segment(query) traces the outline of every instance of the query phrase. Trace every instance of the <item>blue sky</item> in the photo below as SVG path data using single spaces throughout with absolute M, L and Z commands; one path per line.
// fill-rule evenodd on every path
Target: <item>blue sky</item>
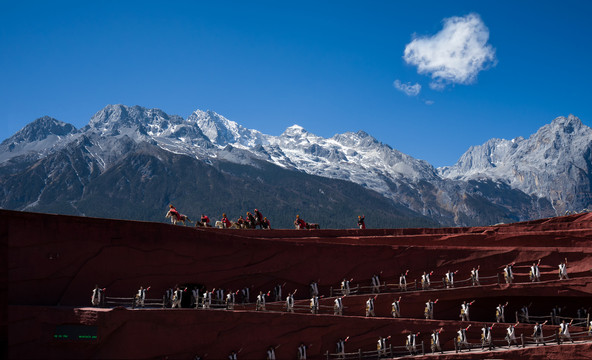
M 362 130 L 398 150 L 437 166 L 452 165 L 471 145 L 478 145 L 493 137 L 510 138 L 529 135 L 558 116 L 576 115 L 588 126 L 592 125 L 591 95 L 592 67 L 592 1 L 424 1 L 420 2 L 386 1 L 296 1 L 24 1 L 0 3 L 0 103 L 2 111 L 0 141 L 10 136 L 36 118 L 47 115 L 82 128 L 93 114 L 108 104 L 139 105 L 186 117 L 195 109 L 212 110 L 244 126 L 277 136 L 294 123 L 317 135 L 329 137 L 337 133 Z

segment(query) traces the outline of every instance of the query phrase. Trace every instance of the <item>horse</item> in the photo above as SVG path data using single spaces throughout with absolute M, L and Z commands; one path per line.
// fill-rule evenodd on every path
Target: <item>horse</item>
M 165 216 L 165 218 L 171 218 L 171 222 L 174 226 L 175 225 L 179 222 L 186 226 L 186 222 L 192 223 L 192 222 L 188 217 L 188 216 L 182 214 L 178 217 L 177 215 L 172 213 L 170 209 Z
M 246 228 L 240 224 L 236 222 L 231 222 L 231 226 L 227 228 L 232 229 L 241 229 Z M 223 229 L 224 227 L 222 221 L 216 221 L 215 223 L 215 227 L 218 228 Z

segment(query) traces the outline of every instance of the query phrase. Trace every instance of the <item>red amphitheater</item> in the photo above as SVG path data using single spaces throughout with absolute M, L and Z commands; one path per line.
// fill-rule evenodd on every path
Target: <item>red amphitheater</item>
M 277 359 L 299 359 L 299 346 L 306 346 L 306 359 L 376 359 L 380 358 L 455 359 L 590 359 L 592 340 L 589 329 L 592 300 L 592 213 L 586 213 L 519 223 L 482 227 L 404 229 L 242 230 L 185 227 L 159 223 L 67 216 L 0 210 L 0 232 L 6 248 L 7 280 L 4 290 L 7 310 L 4 319 L 9 359 L 228 359 L 234 351 L 237 359 L 266 359 L 271 348 Z M 224 301 L 213 300 L 210 308 L 204 308 L 202 293 L 217 289 L 237 294 L 234 309 L 228 309 Z M 167 290 L 178 286 L 183 294 L 180 308 L 171 308 L 164 296 Z M 320 298 L 318 312 L 310 311 L 311 285 L 316 282 Z M 543 323 L 544 344 L 534 344 L 533 331 L 536 322 Z M 90 299 L 96 284 L 103 290 L 100 304 L 92 307 Z M 268 294 L 265 310 L 256 310 L 255 298 L 259 292 Z M 472 302 L 469 321 L 459 318 L 461 303 Z M 296 290 L 294 312 L 286 312 L 285 296 Z M 438 329 L 441 349 L 432 354 L 431 334 Z M 540 282 L 529 278 L 530 267 L 540 261 Z M 516 340 L 509 348 L 505 331 L 515 323 Z M 567 259 L 568 279 L 559 280 L 558 266 Z M 496 307 L 507 302 L 504 321 L 496 322 Z M 571 339 L 558 333 L 560 322 L 570 323 Z M 148 289 L 143 307 L 135 301 L 139 287 Z M 505 283 L 504 266 L 513 264 L 513 283 Z M 430 287 L 423 290 L 420 280 L 424 272 L 432 274 Z M 400 318 L 392 317 L 392 302 L 400 298 Z M 427 301 L 434 301 L 433 320 L 424 316 Z M 334 315 L 334 301 L 341 297 L 344 315 Z M 351 279 L 350 294 L 342 297 L 341 282 Z M 366 316 L 366 302 L 373 298 L 375 316 Z M 490 343 L 482 340 L 483 328 L 492 327 Z M 458 330 L 467 328 L 465 345 L 458 342 Z M 473 268 L 479 269 L 479 284 L 469 280 Z M 399 285 L 399 276 L 406 271 L 407 291 Z M 405 346 L 409 334 L 416 334 L 415 347 Z M 275 301 L 273 290 L 278 286 L 284 291 L 279 301 Z M 453 284 L 443 281 L 447 272 L 455 272 Z M 371 288 L 371 277 L 379 276 L 379 288 Z M 190 295 L 193 289 L 200 290 L 197 305 Z M 341 339 L 346 340 L 340 353 L 335 344 Z M 243 288 L 251 292 L 248 300 L 241 297 Z M 382 337 L 385 341 L 379 353 L 377 343 Z

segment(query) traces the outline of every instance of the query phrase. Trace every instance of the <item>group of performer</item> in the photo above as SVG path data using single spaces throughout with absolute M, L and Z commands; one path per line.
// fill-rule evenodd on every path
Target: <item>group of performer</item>
M 232 311 L 237 303 L 250 304 L 250 287 L 234 291 L 219 289 L 203 290 L 202 294 L 197 288 L 190 289 L 178 286 L 166 290 L 164 298 L 164 305 L 171 308 L 181 308 L 183 296 L 190 296 L 190 307 L 209 309 L 214 303 Z M 489 326 L 484 324 L 481 330 L 481 348 L 493 347 L 492 330 L 496 323 L 505 323 L 505 312 L 508 302 L 499 303 L 495 309 L 496 322 Z M 344 278 L 340 285 L 341 295 L 333 300 L 333 315 L 344 315 L 343 297 L 352 294 L 351 284 L 353 278 L 348 279 Z M 273 290 L 274 302 L 285 301 L 286 312 L 294 312 L 296 290 L 288 293 L 286 298 L 282 298 L 282 289 L 286 284 L 276 284 Z M 318 314 L 320 307 L 319 285 L 317 281 L 311 281 L 309 285 L 310 297 L 309 307 L 312 314 Z M 104 306 L 106 289 L 96 285 L 92 292 L 91 300 L 92 306 Z M 458 330 L 456 339 L 459 350 L 466 348 L 470 350 L 471 346 L 468 342 L 466 334 L 471 324 Z M 272 296 L 272 291 L 259 291 L 255 303 L 255 311 L 266 311 L 267 297 Z M 543 334 L 543 327 L 548 321 L 534 324 L 532 337 L 536 345 L 546 344 Z M 564 319 L 559 325 L 558 333 L 562 341 L 573 341 L 568 331 L 574 320 L 566 323 Z M 430 340 L 432 353 L 441 350 L 440 339 L 442 328 L 431 331 Z M 146 293 L 151 288 L 140 286 L 134 298 L 134 304 L 138 307 L 145 307 Z M 460 305 L 460 321 L 470 321 L 470 308 L 476 301 L 464 301 Z M 529 277 L 532 282 L 540 282 L 540 269 L 541 259 L 532 263 L 529 269 Z M 412 354 L 417 353 L 417 338 L 420 333 L 409 333 L 406 338 L 406 348 Z M 376 317 L 375 306 L 376 295 L 367 298 L 365 310 L 365 317 Z M 425 304 L 424 313 L 425 319 L 434 319 L 434 309 L 439 300 L 428 300 Z M 515 328 L 519 322 L 507 326 L 505 339 L 509 346 L 516 343 Z M 401 304 L 401 295 L 391 303 L 391 317 L 396 318 L 402 317 Z M 379 294 L 381 287 L 380 273 L 371 276 L 370 285 L 372 294 Z M 504 279 L 507 284 L 512 284 L 514 277 L 513 267 L 515 263 L 504 265 L 503 272 Z M 454 277 L 458 270 L 445 272 L 443 280 L 445 288 L 455 288 Z M 422 289 L 431 289 L 430 277 L 434 272 L 424 271 L 420 279 Z M 480 286 L 479 273 L 480 265 L 470 270 L 470 281 L 473 286 Z M 559 280 L 569 279 L 567 271 L 567 257 L 558 266 Z M 399 287 L 402 292 L 407 290 L 407 278 L 409 269 L 399 275 Z M 385 354 L 387 341 L 390 337 L 379 337 L 377 348 L 379 354 Z M 521 321 L 529 322 L 528 309 L 530 305 L 524 305 L 520 310 Z M 337 352 L 344 353 L 348 337 L 338 341 Z M 302 343 L 298 350 L 298 359 L 306 359 L 306 347 Z M 268 359 L 275 359 L 275 347 L 269 347 L 268 352 Z M 209 223 L 207 216 L 203 215 L 201 220 L 204 225 Z M 592 321 L 588 325 L 588 334 L 592 336 Z M 249 223 L 253 223 L 254 216 L 248 212 Z M 256 208 L 254 213 L 262 214 Z M 559 315 L 560 309 L 554 309 Z M 235 351 L 232 356 L 236 359 Z
M 255 208 L 253 213 L 247 211 L 245 218 L 241 215 L 234 221 L 229 220 L 226 213 L 222 213 L 221 219 L 215 222 L 215 226 L 220 228 L 255 229 L 258 227 L 261 229 L 271 229 L 271 224 L 268 218 L 263 216 L 261 212 Z M 175 224 L 181 222 L 184 224 L 191 221 L 187 216 L 182 214 L 170 203 L 166 217 L 171 218 L 171 222 Z M 321 229 L 318 223 L 309 223 L 302 219 L 299 214 L 294 221 L 295 229 Z M 195 221 L 195 227 L 212 227 L 211 221 L 209 217 L 202 213 L 199 221 Z M 366 229 L 365 220 L 365 215 L 359 215 L 357 221 L 358 229 Z
M 238 297 L 242 304 L 250 303 L 250 288 L 247 287 L 236 291 L 225 290 L 218 288 L 199 294 L 196 288 L 190 290 L 191 306 L 198 306 L 200 301 L 203 308 L 211 308 L 213 295 L 213 301 L 218 305 L 224 305 L 229 309 L 233 309 Z M 175 288 L 166 290 L 164 301 L 166 307 L 177 308 L 181 307 L 182 298 L 188 289 Z M 319 287 L 317 280 L 309 283 L 311 313 L 318 313 L 320 296 Z M 96 285 L 92 293 L 91 302 L 92 306 L 103 306 L 105 289 Z M 372 276 L 370 281 L 371 293 L 376 294 L 380 293 L 382 285 L 380 277 L 382 271 Z M 459 317 L 464 321 L 470 321 L 470 307 L 475 301 L 469 302 L 465 301 L 461 304 Z M 261 311 L 265 310 L 266 296 L 271 296 L 271 291 L 266 292 L 260 291 L 256 298 L 256 310 Z M 351 284 L 354 278 L 344 278 L 340 283 L 341 296 L 347 296 L 352 293 Z M 531 265 L 529 274 L 532 282 L 540 281 L 540 267 L 541 259 Z M 454 277 L 458 270 L 454 271 L 448 270 L 443 278 L 446 289 L 455 287 Z M 504 265 L 503 272 L 505 281 L 510 285 L 514 278 L 513 268 L 514 263 Z M 136 306 L 143 307 L 144 305 L 147 288 L 140 287 L 134 299 Z M 420 279 L 422 290 L 430 289 L 431 283 L 430 277 L 434 272 L 428 272 L 424 271 Z M 433 301 L 428 300 L 425 307 L 424 313 L 425 319 L 433 319 L 434 307 L 438 300 Z M 497 322 L 505 322 L 505 308 L 507 303 L 496 306 L 495 317 Z M 370 297 L 366 302 L 366 316 L 375 316 L 374 301 L 377 297 Z M 480 285 L 479 275 L 480 265 L 470 271 L 470 280 L 474 286 Z M 282 290 L 286 283 L 276 285 L 273 290 L 274 301 L 283 301 Z M 296 289 L 285 298 L 286 306 L 286 311 L 294 312 L 294 297 Z M 407 290 L 407 277 L 409 269 L 399 275 L 399 288 L 402 292 Z M 559 265 L 559 279 L 568 279 L 567 268 L 567 257 Z M 343 314 L 343 297 L 337 297 L 334 302 L 334 314 Z M 400 298 L 393 302 L 391 314 L 395 317 L 401 317 Z M 528 323 L 528 307 L 524 305 L 521 309 L 521 318 Z M 255 208 L 256 216 L 261 216 L 260 212 Z

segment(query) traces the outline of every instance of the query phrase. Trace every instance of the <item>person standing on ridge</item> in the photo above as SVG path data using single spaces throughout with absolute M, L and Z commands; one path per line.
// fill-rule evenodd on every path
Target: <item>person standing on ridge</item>
M 365 215 L 360 216 L 359 214 L 358 219 L 358 225 L 359 229 L 363 230 L 366 229 L 365 220 Z

